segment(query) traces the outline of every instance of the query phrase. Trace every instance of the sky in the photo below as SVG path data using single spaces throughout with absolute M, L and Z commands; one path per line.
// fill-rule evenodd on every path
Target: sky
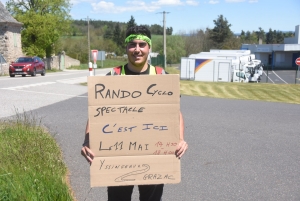
M 173 27 L 173 34 L 184 33 L 189 33 L 200 29 L 204 30 L 207 28 L 213 29 L 215 25 L 213 21 L 218 19 L 221 14 L 231 24 L 230 28 L 234 33 L 239 34 L 243 31 L 258 31 L 260 26 L 267 33 L 269 29 L 283 31 L 295 31 L 295 26 L 300 24 L 300 0 L 128 0 L 70 0 L 72 6 L 70 13 L 73 19 L 85 19 L 121 22 L 128 22 L 132 15 L 138 25 L 143 24 L 151 25 L 156 24 L 163 26 L 163 12 L 166 12 L 165 17 L 166 27 Z M 6 0 L 0 0 L 5 5 Z

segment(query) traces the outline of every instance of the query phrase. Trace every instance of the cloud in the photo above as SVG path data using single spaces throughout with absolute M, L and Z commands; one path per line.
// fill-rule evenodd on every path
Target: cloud
M 125 6 L 116 6 L 114 3 L 105 1 L 101 1 L 98 3 L 93 3 L 91 4 L 93 8 L 94 13 L 118 13 L 127 12 L 142 11 L 153 12 L 159 9 L 160 9 L 160 7 L 156 5 L 147 5 L 145 2 L 141 1 L 127 1 Z
M 159 0 L 157 1 L 152 1 L 151 4 L 156 5 L 161 5 L 159 6 L 168 5 L 180 5 L 184 4 L 180 1 L 182 0 Z
M 92 3 L 96 1 L 92 0 L 70 0 L 70 2 L 73 6 L 74 5 L 85 2 Z
M 187 0 L 186 3 L 188 5 L 190 5 L 195 6 L 199 4 L 197 1 L 191 0 Z
M 235 3 L 244 2 L 246 0 L 225 0 L 226 2 L 231 3 Z
M 217 0 L 209 0 L 209 2 L 207 3 L 212 4 L 218 4 L 220 2 Z
M 81 2 L 90 2 L 91 4 L 93 9 L 93 13 L 115 13 L 130 12 L 143 11 L 150 12 L 154 12 L 160 9 L 164 6 L 177 6 L 182 5 L 193 6 L 198 5 L 198 2 L 194 0 L 185 0 L 187 1 L 183 2 L 180 0 L 160 0 L 152 1 L 148 3 L 145 2 L 147 1 L 134 0 L 130 0 L 119 6 L 114 3 L 112 2 L 114 1 L 106 1 L 104 0 L 97 2 L 94 0 L 70 0 L 73 4 Z

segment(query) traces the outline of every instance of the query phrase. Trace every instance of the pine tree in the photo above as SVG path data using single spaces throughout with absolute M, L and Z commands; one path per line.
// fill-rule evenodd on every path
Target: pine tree
M 230 29 L 231 24 L 229 24 L 226 18 L 224 20 L 223 15 L 219 15 L 217 20 L 213 20 L 215 27 L 209 31 L 210 35 L 210 39 L 215 43 L 216 47 L 220 48 L 221 46 L 222 48 L 222 43 L 226 42 L 226 40 L 229 40 L 233 35 L 232 31 Z

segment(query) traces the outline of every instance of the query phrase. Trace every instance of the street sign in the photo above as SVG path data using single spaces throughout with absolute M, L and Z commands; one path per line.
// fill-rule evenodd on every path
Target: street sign
M 298 57 L 295 61 L 296 65 L 300 66 L 300 57 Z
M 97 60 L 104 61 L 105 59 L 105 51 L 98 51 L 98 55 Z
M 92 55 L 94 62 L 95 63 L 96 63 L 98 55 L 98 50 L 90 50 L 92 51 Z

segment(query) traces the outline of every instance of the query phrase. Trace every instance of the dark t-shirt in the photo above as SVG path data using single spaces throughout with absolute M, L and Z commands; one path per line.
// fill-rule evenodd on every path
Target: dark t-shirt
M 148 63 L 148 67 L 146 71 L 142 72 L 135 72 L 131 71 L 128 67 L 128 64 L 127 63 L 124 67 L 125 73 L 125 75 L 138 75 L 149 74 L 150 65 Z M 106 74 L 107 75 L 111 75 L 111 71 Z M 168 74 L 167 72 L 164 73 Z

